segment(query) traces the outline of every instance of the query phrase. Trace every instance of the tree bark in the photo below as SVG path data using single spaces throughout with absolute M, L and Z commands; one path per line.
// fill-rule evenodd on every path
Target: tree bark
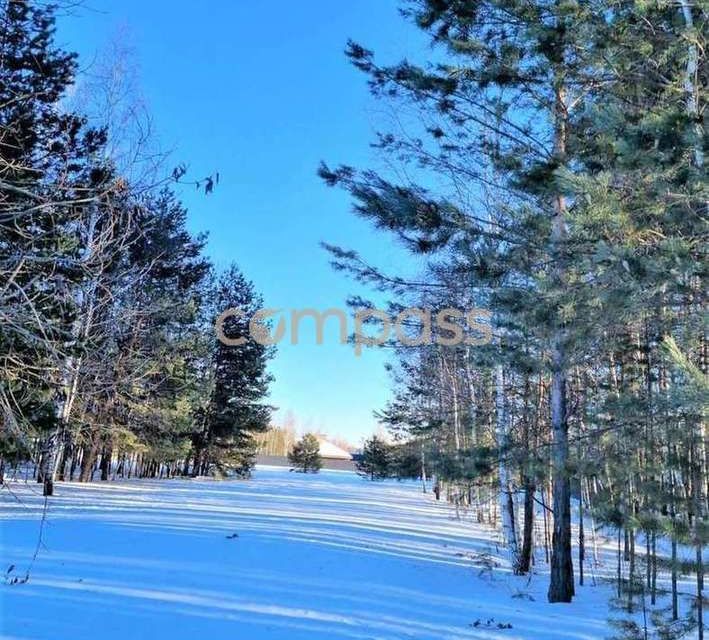
M 104 446 L 101 458 L 100 471 L 101 469 L 101 481 L 108 481 L 110 472 L 112 456 L 112 446 L 108 444 Z
M 86 447 L 85 445 L 81 463 L 79 481 L 82 482 L 88 482 L 92 479 L 94 466 L 98 455 L 98 443 L 93 440 Z
M 534 511 L 534 496 L 536 489 L 534 481 L 525 476 L 524 489 L 525 489 L 524 500 L 524 517 L 522 541 L 522 547 L 519 565 L 519 574 L 528 574 L 531 568 L 533 545 Z
M 504 373 L 502 365 L 498 364 L 495 369 L 495 395 L 496 417 L 496 437 L 498 452 L 499 502 L 502 521 L 502 527 L 504 542 L 508 549 L 511 565 L 515 573 L 519 572 L 520 561 L 514 513 L 514 504 L 509 471 L 505 456 L 507 454 L 508 434 L 506 407 L 504 395 Z
M 566 333 L 561 319 L 557 317 L 552 338 L 551 355 L 552 382 L 551 387 L 552 465 L 553 504 L 554 524 L 552 538 L 551 573 L 548 594 L 548 602 L 571 602 L 574 594 L 574 583 L 571 547 L 570 481 L 567 466 L 569 454 L 566 386 L 567 382 L 566 359 Z M 551 251 L 554 262 L 553 279 L 559 290 L 563 289 L 566 277 L 564 263 L 566 229 L 565 225 L 566 207 L 565 197 L 558 193 L 554 198 L 554 214 L 552 220 Z M 567 129 L 567 117 L 566 98 L 563 76 L 558 73 L 555 82 L 555 156 L 562 165 L 566 159 Z

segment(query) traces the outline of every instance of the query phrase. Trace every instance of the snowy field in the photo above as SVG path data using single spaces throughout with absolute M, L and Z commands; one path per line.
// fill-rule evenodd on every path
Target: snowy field
M 50 505 L 39 552 L 27 584 L 0 585 L 0 638 L 17 640 L 142 639 L 194 640 L 204 638 L 240 640 L 281 639 L 298 640 L 373 639 L 599 639 L 607 636 L 607 586 L 582 587 L 573 605 L 546 604 L 547 575 L 519 578 L 509 575 L 495 533 L 485 526 L 457 520 L 450 506 L 435 501 L 414 483 L 370 483 L 348 472 L 324 472 L 315 476 L 290 473 L 285 469 L 258 468 L 252 481 L 171 480 L 94 484 L 60 483 Z M 43 501 L 35 484 L 15 483 L 1 493 L 3 572 L 14 563 L 13 575 L 24 576 L 37 546 Z M 491 561 L 500 565 L 489 572 Z

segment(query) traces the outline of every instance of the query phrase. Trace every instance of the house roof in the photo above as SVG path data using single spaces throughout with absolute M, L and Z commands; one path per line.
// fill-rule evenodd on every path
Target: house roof
M 320 447 L 319 452 L 321 457 L 326 458 L 351 460 L 352 458 L 350 453 L 334 444 L 324 439 L 318 438 L 318 440 Z

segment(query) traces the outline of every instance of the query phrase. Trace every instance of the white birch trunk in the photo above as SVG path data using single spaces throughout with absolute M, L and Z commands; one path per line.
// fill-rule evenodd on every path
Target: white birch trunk
M 514 504 L 511 479 L 505 457 L 508 438 L 508 430 L 505 399 L 504 394 L 504 372 L 501 364 L 497 364 L 495 368 L 495 393 L 496 415 L 496 439 L 499 452 L 499 463 L 498 470 L 500 486 L 499 495 L 499 503 L 502 522 L 503 540 L 508 549 L 510 563 L 515 571 L 519 564 L 519 552 L 514 513 Z

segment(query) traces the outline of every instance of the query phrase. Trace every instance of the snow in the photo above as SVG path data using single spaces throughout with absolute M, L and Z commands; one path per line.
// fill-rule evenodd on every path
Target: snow
M 609 586 L 581 587 L 573 605 L 549 605 L 545 599 L 548 577 L 542 573 L 522 578 L 511 576 L 495 530 L 467 519 L 457 520 L 451 507 L 422 494 L 418 483 L 372 483 L 349 472 L 326 471 L 316 475 L 290 473 L 284 468 L 258 468 L 252 481 L 164 480 L 85 484 L 58 483 L 55 497 L 51 499 L 39 553 L 27 584 L 0 584 L 0 638 L 18 640 L 169 638 L 173 640 L 207 638 L 316 640 L 357 639 L 564 639 L 595 640 L 607 636 Z M 37 546 L 43 501 L 36 484 L 16 482 L 1 492 L 3 570 L 15 563 L 13 575 L 24 576 Z M 512 624 L 512 629 L 496 629 L 497 623 Z M 488 572 L 490 560 L 499 566 Z

